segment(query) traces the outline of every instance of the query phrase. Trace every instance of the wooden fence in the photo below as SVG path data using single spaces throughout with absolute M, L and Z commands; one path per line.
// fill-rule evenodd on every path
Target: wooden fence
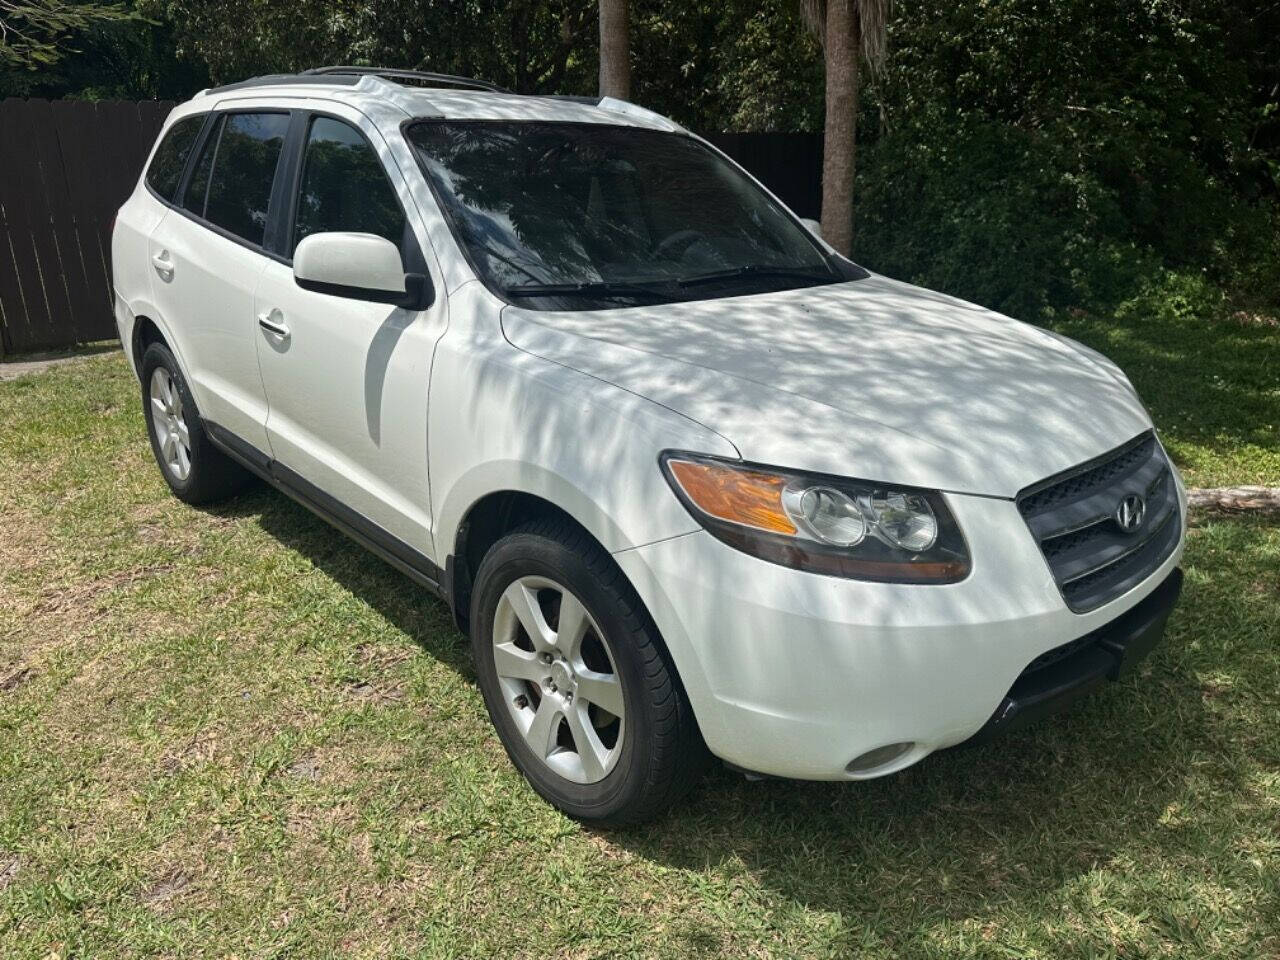
M 169 102 L 9 100 L 0 101 L 0 355 L 63 347 L 115 336 L 110 265 L 110 229 L 116 211 L 132 190 L 151 146 L 173 104 Z M 821 135 L 794 133 L 733 133 L 710 135 L 710 140 L 756 175 L 801 216 L 817 217 L 820 206 Z
M 148 151 L 173 104 L 169 102 L 100 102 L 9 99 L 0 102 L 0 352 L 9 353 L 60 347 L 114 336 L 110 271 L 110 229 L 115 213 L 132 190 Z

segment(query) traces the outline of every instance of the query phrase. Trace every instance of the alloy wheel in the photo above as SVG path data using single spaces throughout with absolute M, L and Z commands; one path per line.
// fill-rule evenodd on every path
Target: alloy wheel
M 185 420 L 181 396 L 169 371 L 164 366 L 155 367 L 151 377 L 150 388 L 151 413 L 162 463 L 173 478 L 179 481 L 185 481 L 190 473 L 191 465 L 190 434 Z
M 492 646 L 499 686 L 515 724 L 536 757 L 557 774 L 573 782 L 587 784 L 603 780 L 615 766 L 622 750 L 625 709 L 622 686 L 607 639 L 581 602 L 567 589 L 546 577 L 526 576 L 513 581 L 502 594 L 495 616 Z

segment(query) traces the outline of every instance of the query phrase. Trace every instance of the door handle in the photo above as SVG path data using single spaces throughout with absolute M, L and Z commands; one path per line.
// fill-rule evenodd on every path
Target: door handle
M 167 249 L 153 256 L 151 260 L 153 266 L 161 278 L 166 281 L 171 280 L 174 274 L 174 264 L 170 259 Z
M 290 338 L 291 332 L 287 325 L 282 322 L 283 316 L 278 309 L 274 309 L 268 313 L 258 314 L 257 321 L 260 327 L 269 333 L 284 340 Z

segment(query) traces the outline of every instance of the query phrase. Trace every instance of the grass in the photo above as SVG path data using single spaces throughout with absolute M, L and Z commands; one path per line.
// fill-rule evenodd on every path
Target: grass
M 0 386 L 0 955 L 7 958 L 533 956 L 1278 957 L 1280 945 L 1280 522 L 1253 517 L 1200 516 L 1190 537 L 1186 594 L 1166 640 L 1139 673 L 1056 720 L 988 747 L 939 755 L 896 777 L 860 784 L 750 783 L 718 769 L 672 817 L 644 828 L 607 834 L 582 827 L 543 805 L 514 773 L 490 730 L 461 638 L 442 605 L 284 498 L 262 489 L 216 510 L 191 510 L 167 495 L 144 440 L 136 386 L 119 355 L 102 355 Z M 1276 328 L 1243 326 L 1192 338 L 1140 323 L 1115 331 L 1084 317 L 1062 327 L 1117 355 L 1132 373 L 1195 483 L 1277 481 Z
M 1280 485 L 1280 313 L 1229 313 L 1196 281 L 1189 286 L 1185 277 L 1172 275 L 1121 306 L 1116 316 L 1101 316 L 1080 311 L 1053 324 L 1056 330 L 1084 342 L 1115 360 L 1130 378 L 1150 410 L 1164 440 L 1189 483 L 1195 486 Z

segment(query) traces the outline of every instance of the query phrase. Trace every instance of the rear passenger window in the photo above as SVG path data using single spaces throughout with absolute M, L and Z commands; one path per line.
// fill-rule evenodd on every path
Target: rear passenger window
M 168 201 L 172 200 L 176 192 L 191 149 L 203 125 L 206 115 L 202 114 L 180 119 L 169 128 L 154 155 L 146 175 L 146 182 L 157 195 Z
M 380 160 L 366 139 L 348 123 L 325 117 L 317 117 L 312 121 L 307 140 L 293 240 L 293 249 L 308 235 L 319 232 L 344 231 L 371 233 L 388 239 L 404 252 L 403 243 L 406 233 L 405 216 Z
M 288 114 L 274 113 L 254 114 L 244 113 L 225 116 L 215 136 L 210 137 L 188 185 L 184 206 L 210 222 L 256 245 L 263 243 L 272 188 L 289 122 Z

